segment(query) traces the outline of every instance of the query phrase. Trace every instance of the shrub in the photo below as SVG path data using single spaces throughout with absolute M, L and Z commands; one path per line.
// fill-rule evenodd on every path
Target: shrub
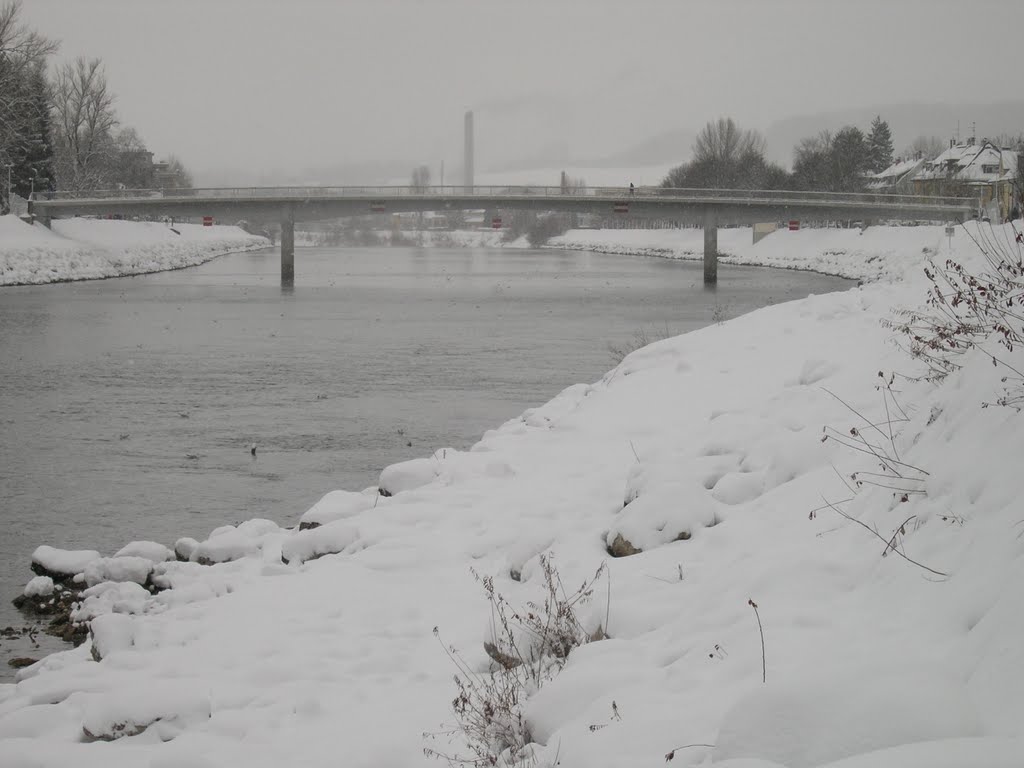
M 993 348 L 993 344 L 1010 352 L 1024 342 L 1024 253 L 1024 236 L 1015 229 L 1012 243 L 1004 228 L 998 232 L 991 225 L 986 229 L 979 225 L 976 238 L 966 226 L 962 228 L 984 257 L 984 266 L 980 272 L 974 273 L 953 259 L 947 259 L 941 267 L 930 261 L 925 273 L 931 283 L 925 311 L 901 310 L 887 325 L 906 337 L 912 357 L 923 362 L 928 367 L 924 378 L 935 381 L 960 368 L 962 355 L 973 349 L 981 349 L 995 365 L 1005 367 L 1008 372 L 1003 381 L 1008 384 L 998 403 L 1019 408 L 1024 400 L 1024 375 Z
M 475 672 L 455 647 L 443 646 L 455 666 L 456 695 L 451 704 L 458 725 L 452 730 L 424 735 L 433 740 L 461 735 L 465 742 L 465 750 L 450 754 L 428 747 L 424 749 L 425 755 L 445 760 L 451 765 L 486 766 L 515 766 L 534 762 L 531 733 L 522 713 L 527 698 L 556 676 L 564 666 L 572 650 L 590 641 L 604 638 L 608 622 L 591 635 L 586 632 L 577 615 L 577 609 L 591 600 L 595 584 L 605 571 L 604 564 L 573 593 L 567 593 L 550 555 L 540 555 L 540 562 L 544 591 L 543 602 L 527 602 L 523 608 L 515 608 L 495 587 L 493 577 L 473 575 L 482 585 L 492 613 L 491 639 L 483 644 L 491 663 L 488 672 Z M 433 631 L 440 638 L 439 629 Z

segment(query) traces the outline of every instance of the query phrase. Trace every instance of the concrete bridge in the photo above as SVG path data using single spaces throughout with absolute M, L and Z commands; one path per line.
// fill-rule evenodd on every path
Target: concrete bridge
M 975 213 L 977 201 L 967 198 L 946 198 L 903 195 L 817 192 L 811 191 L 592 187 L 564 188 L 557 186 L 437 186 L 433 187 L 327 187 L 227 188 L 92 192 L 80 194 L 58 193 L 54 198 L 30 202 L 30 210 L 47 225 L 52 218 L 87 215 L 151 218 L 212 216 L 222 221 L 278 219 L 281 223 L 281 275 L 283 285 L 294 282 L 294 226 L 297 221 L 315 221 L 370 214 L 478 209 L 548 211 L 672 219 L 702 226 L 704 233 L 704 283 L 717 283 L 717 226 L 806 219 L 863 220 L 965 221 Z

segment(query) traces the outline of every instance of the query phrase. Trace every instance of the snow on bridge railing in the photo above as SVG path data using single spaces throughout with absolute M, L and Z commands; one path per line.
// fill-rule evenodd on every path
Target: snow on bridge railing
M 555 198 L 603 198 L 622 201 L 637 199 L 668 201 L 714 202 L 746 204 L 882 206 L 887 207 L 918 207 L 962 209 L 976 206 L 974 199 L 879 193 L 842 193 L 800 190 L 763 190 L 644 187 L 571 187 L 532 185 L 496 185 L 467 187 L 460 185 L 419 187 L 401 186 L 359 186 L 329 187 L 307 186 L 275 187 L 232 187 L 144 190 L 59 191 L 38 202 L 69 200 L 120 200 L 173 199 L 278 200 L 282 201 L 343 198 L 388 199 L 418 197 L 453 198 L 464 199 L 468 197 L 494 198 L 523 197 L 532 199 Z

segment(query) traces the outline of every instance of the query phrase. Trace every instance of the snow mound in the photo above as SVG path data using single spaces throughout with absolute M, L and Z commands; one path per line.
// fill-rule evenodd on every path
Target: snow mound
M 105 581 L 83 591 L 81 600 L 71 612 L 72 621 L 79 623 L 91 620 L 95 617 L 111 613 L 138 614 L 143 613 L 152 602 L 152 595 L 143 587 L 133 581 L 118 582 Z
M 606 543 L 610 546 L 619 535 L 635 548 L 643 551 L 675 541 L 690 539 L 700 529 L 714 525 L 718 520 L 719 504 L 701 487 L 678 483 L 663 485 L 640 496 L 626 506 L 619 515 L 606 536 Z
M 382 470 L 378 483 L 382 496 L 391 496 L 427 485 L 437 479 L 440 473 L 438 462 L 432 458 L 418 458 L 390 465 Z
M 807 680 L 772 682 L 744 697 L 724 716 L 714 752 L 716 760 L 743 757 L 773 760 L 792 768 L 812 768 L 846 757 L 901 745 L 933 740 L 981 735 L 981 726 L 964 687 L 948 678 L 942 669 L 895 669 L 887 677 L 872 673 L 872 684 L 865 687 L 863 676 L 820 674 Z
M 176 559 L 184 561 L 192 560 L 195 552 L 199 548 L 199 543 L 196 539 L 188 537 L 179 538 L 175 543 L 174 552 Z
M 97 661 L 107 658 L 112 653 L 130 648 L 134 643 L 134 622 L 130 615 L 116 613 L 109 613 L 93 618 L 90 624 L 90 636 L 92 644 L 91 650 L 93 658 Z
M 302 563 L 329 554 L 341 553 L 359 540 L 359 530 L 344 520 L 338 520 L 312 529 L 301 531 L 283 542 L 282 547 L 282 558 L 289 563 Z
M 146 583 L 153 569 L 154 563 L 150 560 L 142 557 L 128 556 L 102 558 L 89 562 L 83 572 L 84 580 L 88 587 L 93 587 L 104 582 L 132 582 L 141 585 Z
M 89 563 L 102 557 L 99 552 L 91 550 L 62 550 L 46 545 L 41 545 L 33 552 L 32 559 L 33 566 L 38 566 L 51 574 L 62 576 L 73 576 L 82 572 Z
M 156 563 L 174 559 L 175 555 L 174 551 L 164 545 L 157 542 L 149 541 L 133 541 L 116 552 L 114 557 L 141 557 Z
M 336 490 L 326 494 L 300 517 L 300 528 L 322 525 L 338 520 L 355 516 L 373 507 L 378 500 L 364 493 Z
M 29 581 L 24 588 L 23 593 L 26 597 L 43 597 L 51 595 L 54 591 L 54 584 L 53 579 L 47 576 L 36 576 Z
M 286 533 L 273 521 L 257 518 L 243 523 L 236 527 L 224 526 L 213 531 L 208 539 L 200 543 L 190 555 L 190 560 L 204 564 L 222 563 L 260 554 L 264 547 L 272 543 L 279 543 Z
M 1024 752 L 1024 740 L 1000 738 L 953 738 L 898 746 L 837 761 L 821 768 L 887 768 L 892 765 L 901 768 L 963 768 L 967 766 L 984 766 L 988 768 L 1018 768 L 1021 764 L 1021 756 Z
M 174 738 L 186 725 L 208 720 L 212 714 L 208 694 L 197 691 L 187 684 L 167 683 L 147 689 L 128 692 L 119 690 L 115 693 L 101 694 L 89 700 L 86 705 L 82 723 L 82 730 L 87 739 L 111 741 L 139 734 L 154 725 L 160 741 L 167 741 Z

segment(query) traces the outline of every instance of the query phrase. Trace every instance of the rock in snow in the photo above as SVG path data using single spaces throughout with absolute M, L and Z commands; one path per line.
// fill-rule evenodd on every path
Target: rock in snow
M 101 557 L 99 552 L 91 550 L 79 550 L 75 551 L 58 549 L 45 545 L 41 545 L 32 554 L 32 570 L 40 575 L 48 576 L 57 581 L 64 581 L 84 571 L 86 566 L 91 562 Z

